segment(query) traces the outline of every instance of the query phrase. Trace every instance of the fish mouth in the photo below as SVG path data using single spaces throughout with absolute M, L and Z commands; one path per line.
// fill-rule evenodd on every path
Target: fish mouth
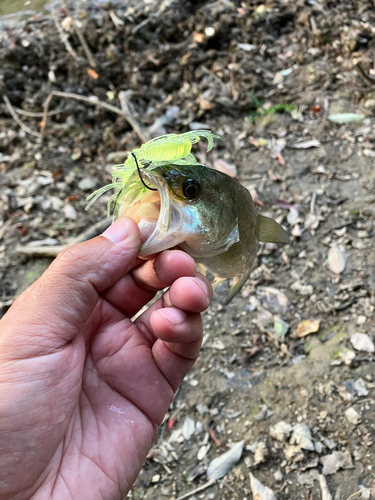
M 148 256 L 176 246 L 182 243 L 185 239 L 186 235 L 182 235 L 182 215 L 179 209 L 172 201 L 169 194 L 168 186 L 164 179 L 162 172 L 148 171 L 142 168 L 142 177 L 146 184 L 154 190 L 149 190 L 144 193 L 132 203 L 127 204 L 125 199 L 123 204 L 119 209 L 119 216 L 125 216 L 130 217 L 137 223 L 140 230 L 142 244 L 139 252 L 139 256 Z

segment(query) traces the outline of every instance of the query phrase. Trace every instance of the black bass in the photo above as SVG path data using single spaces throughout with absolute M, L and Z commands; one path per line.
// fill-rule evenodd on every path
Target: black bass
M 221 172 L 196 163 L 189 165 L 164 162 L 150 168 L 142 168 L 140 172 L 134 172 L 118 195 L 115 204 L 115 218 L 125 216 L 133 218 L 139 225 L 143 241 L 139 256 L 148 256 L 177 246 L 193 257 L 195 261 L 200 267 L 214 275 L 216 283 L 228 278 L 234 278 L 226 303 L 230 301 L 248 279 L 256 256 L 259 242 L 288 243 L 289 239 L 283 228 L 272 219 L 259 215 L 248 190 L 235 179 Z M 142 185 L 152 189 L 144 189 Z

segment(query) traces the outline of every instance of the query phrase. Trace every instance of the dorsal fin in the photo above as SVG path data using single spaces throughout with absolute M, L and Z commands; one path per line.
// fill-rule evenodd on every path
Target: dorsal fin
M 274 220 L 268 217 L 263 216 L 258 214 L 256 226 L 255 231 L 257 238 L 260 242 L 273 243 L 285 243 L 285 244 L 289 242 L 289 238 L 287 234 L 283 228 Z

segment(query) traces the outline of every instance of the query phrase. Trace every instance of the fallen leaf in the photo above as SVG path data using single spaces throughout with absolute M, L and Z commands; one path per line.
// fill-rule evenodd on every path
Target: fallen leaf
M 319 329 L 320 325 L 320 320 L 305 320 L 301 322 L 300 322 L 297 327 L 296 334 L 295 332 L 296 337 L 301 338 L 306 336 L 312 333 L 316 333 Z
M 333 122 L 339 124 L 344 124 L 349 123 L 358 122 L 362 121 L 365 117 L 366 116 L 362 114 L 352 113 L 340 113 L 336 114 L 332 114 L 328 116 L 328 119 Z
M 362 351 L 372 353 L 375 351 L 375 347 L 373 342 L 371 338 L 367 334 L 363 333 L 356 333 L 351 336 L 350 341 L 355 349 L 358 351 Z
M 242 454 L 244 441 L 240 441 L 232 444 L 232 448 L 220 456 L 211 461 L 208 467 L 207 471 L 207 475 L 208 479 L 212 480 L 216 480 L 224 477 L 231 467 L 237 463 L 241 457 Z
M 307 149 L 315 147 L 320 147 L 321 145 L 320 141 L 316 139 L 313 139 L 297 143 L 292 146 L 295 149 Z
M 278 337 L 282 337 L 285 336 L 289 329 L 289 324 L 287 323 L 277 316 L 274 316 L 274 328 L 275 332 Z
M 277 500 L 276 496 L 275 495 L 271 489 L 265 486 L 250 473 L 250 486 L 252 491 L 253 499 L 254 500 Z
M 215 169 L 228 175 L 234 178 L 237 174 L 237 170 L 236 165 L 232 164 L 229 163 L 221 159 L 216 159 L 214 162 L 214 169 Z
M 200 96 L 200 107 L 204 110 L 209 110 L 215 107 L 215 104 L 214 104 L 210 102 L 202 96 Z
M 346 262 L 345 256 L 343 251 L 341 247 L 339 246 L 334 246 L 332 247 L 331 247 L 328 253 L 328 258 L 327 260 L 328 266 L 331 271 L 336 274 L 340 274 L 344 271 Z
M 64 205 L 64 213 L 65 217 L 69 219 L 74 220 L 77 218 L 77 213 L 74 207 L 69 203 L 68 203 Z
M 94 69 L 90 68 L 88 68 L 87 71 L 88 75 L 93 79 L 98 79 L 99 75 L 98 74 Z

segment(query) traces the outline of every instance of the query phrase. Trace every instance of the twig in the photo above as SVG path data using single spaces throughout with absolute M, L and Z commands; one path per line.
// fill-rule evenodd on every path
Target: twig
M 63 29 L 60 24 L 58 20 L 57 14 L 53 11 L 52 16 L 59 34 L 61 40 L 65 46 L 65 47 L 67 51 L 71 56 L 75 60 L 78 62 L 80 60 L 78 56 L 72 47 L 69 41 L 68 40 L 68 35 Z
M 375 78 L 365 71 L 361 63 L 359 62 L 354 61 L 354 64 L 358 71 L 358 72 L 362 78 L 368 85 L 373 86 L 375 85 Z
M 18 114 L 29 117 L 36 118 L 41 118 L 45 115 L 44 114 L 43 112 L 32 112 L 23 110 L 19 108 L 13 106 L 13 108 L 17 114 Z M 62 108 L 48 112 L 48 116 L 54 116 L 58 114 L 63 112 L 65 110 Z
M 88 97 L 73 93 L 64 92 L 58 91 L 53 91 L 46 100 L 44 107 L 44 111 L 43 115 L 41 132 L 40 137 L 42 139 L 44 134 L 47 122 L 48 114 L 48 109 L 51 101 L 53 97 L 58 97 L 74 99 L 76 100 L 85 102 L 93 105 L 102 107 L 123 117 L 132 127 L 136 123 L 133 117 L 118 108 L 98 99 L 97 97 L 93 96 Z M 147 138 L 139 127 L 133 129 L 134 130 L 142 142 L 147 142 Z
M 17 247 L 16 250 L 19 253 L 26 255 L 30 257 L 47 257 L 54 258 L 65 249 L 75 244 L 83 242 L 88 240 L 100 234 L 108 228 L 112 221 L 112 217 L 107 218 L 98 222 L 86 230 L 78 236 L 71 239 L 69 243 L 62 245 L 51 246 Z
M 88 46 L 82 33 L 78 27 L 74 19 L 72 17 L 72 23 L 75 31 L 78 37 L 83 48 L 87 58 L 91 67 L 95 68 L 96 67 L 96 63 L 90 50 Z
M 28 127 L 20 120 L 12 106 L 7 96 L 5 95 L 4 94 L 3 99 L 9 112 L 13 118 L 14 120 L 21 128 L 23 130 L 27 133 L 41 139 L 42 135 L 39 133 L 34 131 Z
M 88 46 L 82 33 L 78 27 L 75 20 L 74 20 L 73 16 L 70 15 L 69 10 L 66 4 L 65 0 L 62 0 L 62 3 L 66 11 L 70 17 L 71 18 L 73 27 L 76 33 L 83 48 L 90 65 L 94 68 L 96 67 L 96 63 L 90 50 Z
M 321 494 L 322 500 L 332 500 L 332 496 L 329 491 L 328 488 L 325 476 L 322 474 L 320 474 L 319 477 L 319 482 L 321 490 Z
M 201 486 L 177 498 L 177 500 L 183 500 L 202 491 L 215 484 L 215 480 L 210 480 Z
M 140 137 L 143 142 L 147 142 L 150 139 L 147 134 L 141 130 L 140 126 L 136 120 L 134 118 L 130 109 L 129 102 L 128 104 L 127 94 L 125 91 L 121 91 L 120 93 L 119 91 L 119 98 L 122 111 L 122 112 L 128 116 L 128 123 L 132 126 L 133 130 L 137 133 L 138 137 Z
M 347 500 L 352 500 L 358 495 L 362 494 L 364 492 L 369 492 L 371 493 L 375 490 L 372 488 L 370 489 L 366 488 L 368 489 L 363 489 L 351 495 Z

